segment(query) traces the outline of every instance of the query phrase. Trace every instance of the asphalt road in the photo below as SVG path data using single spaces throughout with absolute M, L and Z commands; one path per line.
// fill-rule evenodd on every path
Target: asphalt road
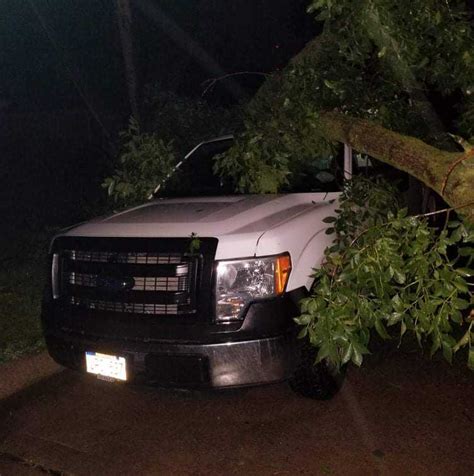
M 242 474 L 271 475 L 474 475 L 474 374 L 460 365 L 452 368 L 442 362 L 431 362 L 414 353 L 386 354 L 372 357 L 362 369 L 350 369 L 343 391 L 330 402 L 319 402 L 299 398 L 284 384 L 221 393 L 205 392 L 182 392 L 112 384 L 68 371 L 61 372 L 0 403 L 0 475 L 148 475 L 167 474 L 212 475 Z

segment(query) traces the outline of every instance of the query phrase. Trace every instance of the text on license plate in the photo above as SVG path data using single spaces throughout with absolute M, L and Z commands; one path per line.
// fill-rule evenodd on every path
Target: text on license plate
M 86 369 L 88 373 L 124 381 L 127 381 L 126 363 L 126 359 L 122 357 L 88 351 L 86 354 Z

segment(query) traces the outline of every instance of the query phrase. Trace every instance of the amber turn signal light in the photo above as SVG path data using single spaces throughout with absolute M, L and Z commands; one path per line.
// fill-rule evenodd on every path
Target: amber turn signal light
M 288 253 L 277 257 L 275 265 L 275 293 L 279 295 L 283 293 L 286 287 L 289 276 L 291 269 L 291 259 Z

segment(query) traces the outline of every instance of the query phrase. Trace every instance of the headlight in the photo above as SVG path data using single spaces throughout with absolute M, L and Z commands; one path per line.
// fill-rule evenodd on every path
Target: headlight
M 288 254 L 244 260 L 220 261 L 217 266 L 216 291 L 216 319 L 219 323 L 240 319 L 242 309 L 251 301 L 255 299 L 280 295 L 284 292 L 291 269 L 291 260 Z

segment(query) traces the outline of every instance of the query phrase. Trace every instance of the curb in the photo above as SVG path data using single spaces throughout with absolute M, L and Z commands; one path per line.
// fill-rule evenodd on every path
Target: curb
M 61 371 L 63 368 L 54 362 L 49 355 L 47 351 L 29 356 L 23 357 L 0 365 L 0 401 L 7 398 L 16 393 L 21 391 L 43 379 Z

